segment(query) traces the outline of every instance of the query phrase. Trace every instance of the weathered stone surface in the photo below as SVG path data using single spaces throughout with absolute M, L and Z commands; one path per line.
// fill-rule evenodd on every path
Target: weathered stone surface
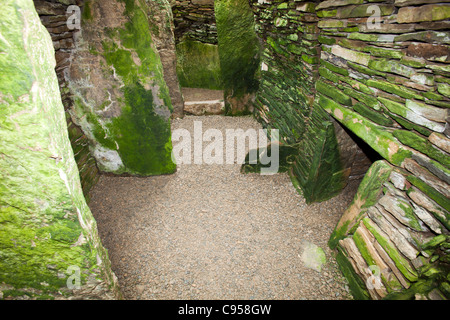
M 83 21 L 83 32 L 77 43 L 78 48 L 72 57 L 72 62 L 69 74 L 69 87 L 76 104 L 71 110 L 72 120 L 81 127 L 90 140 L 90 147 L 99 167 L 103 171 L 120 174 L 125 173 L 140 175 L 169 174 L 175 171 L 176 167 L 171 158 L 171 147 L 170 116 L 173 109 L 168 88 L 164 80 L 162 64 L 151 35 L 147 6 L 135 1 L 128 5 L 120 1 L 111 1 L 98 0 L 89 2 L 90 18 Z
M 425 0 L 427 1 L 421 0 L 395 0 L 395 6 L 399 6 L 399 7 L 415 5 L 421 5 L 425 3 L 430 3 L 428 4 L 435 3 L 441 3 L 450 2 L 450 0 Z
M 329 0 L 325 1 L 319 2 L 321 3 L 314 8 L 317 10 L 324 9 L 333 7 L 337 7 L 350 5 L 355 4 L 359 4 L 363 3 L 363 0 Z
M 437 190 L 445 196 L 445 197 L 450 198 L 450 185 L 439 179 L 434 175 L 429 172 L 429 171 L 422 167 L 413 160 L 409 159 L 406 159 L 404 164 L 406 169 L 411 172 L 416 176 Z
M 351 50 L 341 47 L 337 45 L 334 45 L 331 52 L 335 55 L 349 61 L 355 62 L 362 65 L 367 66 L 369 65 L 370 55 L 363 53 Z
M 415 203 L 424 208 L 431 213 L 449 230 L 450 222 L 450 214 L 447 212 L 435 202 L 418 189 L 413 187 L 409 190 L 408 195 Z
M 394 262 L 396 266 L 400 271 L 406 279 L 412 282 L 417 281 L 418 275 L 416 271 L 412 265 L 397 249 L 395 245 L 381 229 L 377 228 L 375 224 L 371 223 L 367 217 L 363 222 L 366 228 L 373 234 L 377 241 L 383 248 Z
M 363 280 L 366 285 L 368 280 L 373 275 L 369 267 L 359 251 L 353 239 L 350 237 L 339 241 L 339 245 L 343 247 L 349 255 L 349 259 L 354 269 Z M 373 291 L 373 289 L 368 290 L 371 297 L 376 299 L 377 295 Z
M 224 113 L 225 105 L 223 100 L 216 100 L 214 101 L 189 101 L 185 102 L 185 106 L 184 109 L 187 114 L 196 115 L 198 116 L 203 115 L 219 115 Z
M 4 290 L 2 298 L 7 299 L 25 296 L 35 299 L 68 298 L 93 299 L 114 299 L 120 297 L 117 280 L 111 268 L 107 252 L 102 245 L 98 234 L 95 221 L 83 196 L 78 170 L 68 136 L 66 121 L 55 71 L 55 61 L 51 38 L 39 19 L 31 0 L 4 0 L 0 13 L 0 50 L 2 54 L 0 60 L 0 123 L 0 214 L 1 227 L 0 232 L 0 282 L 11 287 L 10 292 Z M 78 290 L 68 287 L 71 266 L 80 270 L 80 286 Z
M 404 7 L 399 9 L 397 16 L 397 23 L 411 23 L 427 21 L 431 21 L 444 20 L 450 18 L 450 5 L 445 5 L 431 4 L 418 7 Z
M 245 0 L 216 0 L 214 8 L 215 10 L 218 35 L 219 55 L 226 100 L 225 113 L 229 115 L 237 115 L 246 114 L 252 111 L 251 103 L 254 95 L 258 87 L 258 81 L 256 78 L 256 73 L 260 65 L 260 50 L 258 40 L 255 32 L 254 19 L 249 3 Z
M 428 138 L 428 140 L 439 148 L 448 153 L 450 153 L 450 139 L 446 137 L 442 134 L 436 133 L 432 133 Z
M 383 208 L 389 212 L 400 222 L 406 226 L 418 231 L 426 231 L 426 230 L 415 215 L 414 211 L 408 201 L 395 197 L 392 193 L 388 193 L 380 199 L 379 203 Z
M 371 220 L 369 223 L 372 221 L 376 223 L 380 231 L 384 232 L 387 236 L 406 257 L 411 260 L 415 259 L 420 252 L 414 247 L 413 247 L 409 241 L 413 242 L 413 240 L 407 229 L 402 225 L 387 211 L 381 206 L 377 204 L 376 206 L 369 208 L 368 215 Z
M 446 123 L 446 120 L 449 115 L 449 109 L 445 109 L 425 104 L 421 102 L 416 101 L 407 99 L 406 102 L 406 107 L 412 111 L 430 120 L 438 122 Z
M 171 6 L 168 0 L 161 0 L 157 2 L 153 1 L 149 1 L 149 19 L 152 21 L 153 25 L 151 29 L 156 48 L 158 50 L 163 68 L 164 79 L 168 87 L 173 108 L 172 115 L 173 118 L 179 118 L 183 117 L 183 112 L 184 102 L 177 74 L 177 59 L 175 43 L 174 28 L 174 21 Z
M 410 33 L 399 35 L 394 38 L 394 42 L 420 41 L 431 43 L 435 42 L 449 44 L 450 42 L 450 33 L 448 32 L 426 31 L 422 31 L 418 32 Z
M 216 45 L 189 40 L 185 40 L 177 44 L 177 56 L 178 60 L 177 65 L 177 72 L 181 87 L 194 88 L 201 88 L 218 90 L 223 88 L 222 72 L 221 70 L 218 46 Z
M 423 58 L 428 60 L 443 61 L 447 61 L 450 56 L 450 49 L 448 46 L 430 43 L 412 43 L 407 47 L 406 54 L 410 56 Z

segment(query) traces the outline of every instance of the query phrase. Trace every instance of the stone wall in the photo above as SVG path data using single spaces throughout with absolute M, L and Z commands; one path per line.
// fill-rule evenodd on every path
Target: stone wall
M 69 29 L 67 22 L 71 14 L 68 10 L 69 5 L 76 5 L 81 7 L 84 1 L 78 0 L 58 0 L 51 1 L 35 0 L 34 3 L 36 10 L 40 17 L 42 23 L 47 29 L 51 36 L 55 50 L 56 66 L 55 70 L 57 75 L 63 104 L 65 108 L 70 140 L 75 154 L 75 158 L 79 169 L 81 181 L 84 193 L 88 200 L 90 190 L 98 180 L 99 176 L 99 172 L 94 158 L 90 153 L 88 139 L 81 129 L 72 120 L 68 111 L 72 108 L 74 103 L 71 97 L 67 84 L 68 68 L 70 64 L 70 58 L 72 53 L 75 48 L 75 37 L 79 29 Z
M 55 72 L 56 61 L 51 37 L 40 21 L 31 0 L 4 0 L 0 13 L 0 50 L 2 54 L 0 60 L 1 77 L 0 84 L 0 167 L 0 299 L 116 299 L 121 297 L 116 277 L 111 269 L 108 255 L 99 238 L 95 221 L 83 195 L 78 170 L 69 138 L 64 109 Z
M 259 1 L 251 1 L 257 24 L 257 31 L 264 44 L 261 83 L 255 104 L 258 118 L 265 126 L 279 128 L 286 144 L 299 146 L 300 155 L 293 165 L 291 173 L 307 200 L 322 200 L 314 196 L 317 190 L 328 196 L 341 189 L 354 166 L 345 161 L 338 125 L 332 132 L 330 116 L 380 155 L 385 160 L 375 162 L 363 180 L 352 204 L 344 214 L 330 240 L 330 247 L 337 250 L 339 263 L 351 285 L 354 296 L 359 299 L 400 298 L 437 299 L 450 297 L 449 274 L 449 180 L 449 127 L 448 120 L 450 72 L 448 67 L 450 34 L 449 29 L 450 5 L 442 1 L 407 0 L 383 1 L 346 0 L 340 1 Z M 332 166 L 333 160 L 341 164 Z
M 338 141 L 334 129 L 339 130 L 339 142 L 349 139 L 338 125 L 332 122 L 327 113 L 315 103 L 315 85 L 319 76 L 319 61 L 321 46 L 318 40 L 318 18 L 315 12 L 313 3 L 283 2 L 253 1 L 252 6 L 255 17 L 257 35 L 262 43 L 260 81 L 254 105 L 256 117 L 265 127 L 278 129 L 284 143 L 298 148 L 302 152 L 296 156 L 290 171 L 291 178 L 309 202 L 326 200 L 340 192 L 345 185 L 350 174 L 354 158 L 342 159 L 347 153 L 339 152 Z M 351 154 L 355 156 L 357 148 Z M 341 147 L 347 145 L 341 142 Z M 355 144 L 349 144 L 349 149 Z
M 217 29 L 214 8 L 214 0 L 176 0 L 173 4 L 172 9 L 174 20 L 175 29 L 174 32 L 177 43 L 186 40 L 191 40 L 216 45 L 218 44 L 217 35 Z

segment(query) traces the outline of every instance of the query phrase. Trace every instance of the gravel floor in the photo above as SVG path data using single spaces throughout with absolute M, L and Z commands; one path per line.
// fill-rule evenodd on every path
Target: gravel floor
M 264 176 L 253 174 L 246 175 L 240 174 L 240 165 L 187 165 L 179 165 L 177 174 L 147 178 L 103 176 L 91 193 L 90 207 L 97 221 L 100 235 L 109 253 L 112 264 L 126 299 L 156 299 L 173 300 L 182 299 L 229 300 L 233 299 L 284 300 L 296 300 L 305 299 L 324 300 L 351 299 L 345 279 L 340 274 L 327 242 L 338 220 L 356 192 L 357 182 L 353 182 L 337 197 L 323 203 L 308 205 L 293 187 L 287 174 Z M 259 124 L 250 117 L 229 117 L 215 116 L 201 117 L 189 116 L 181 120 L 173 120 L 173 129 L 184 128 L 192 131 L 194 121 L 202 121 L 203 129 L 237 129 L 260 128 Z M 304 242 L 313 243 L 325 251 L 327 261 L 320 272 L 306 267 L 300 259 Z

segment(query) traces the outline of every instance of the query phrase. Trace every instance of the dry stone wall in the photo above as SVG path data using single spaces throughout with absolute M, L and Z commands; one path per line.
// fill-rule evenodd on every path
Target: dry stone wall
M 214 8 L 214 0 L 176 0 L 173 4 L 172 9 L 174 20 L 175 30 L 174 32 L 177 43 L 186 40 L 200 41 L 200 42 L 217 45 L 218 41 L 217 36 L 217 29 Z
M 348 167 L 345 163 L 338 129 L 326 135 L 320 135 L 331 122 L 329 116 L 361 139 L 384 159 L 373 164 L 363 180 L 352 204 L 344 214 L 330 240 L 330 247 L 337 250 L 339 263 L 351 285 L 354 296 L 359 299 L 445 299 L 450 297 L 449 250 L 450 169 L 449 154 L 450 134 L 448 112 L 450 106 L 449 31 L 450 5 L 444 1 L 405 0 L 385 1 L 344 0 L 340 1 L 276 1 L 260 0 L 251 2 L 257 24 L 257 31 L 264 44 L 261 84 L 255 105 L 259 119 L 264 125 L 279 128 L 287 144 L 298 145 L 301 157 L 293 163 L 292 174 L 306 197 L 315 195 L 310 189 L 321 182 L 322 176 L 308 180 L 312 172 L 308 168 L 327 166 L 332 161 L 341 161 L 341 166 L 324 172 L 324 177 L 345 172 L 336 182 L 340 183 L 347 178 Z M 334 136 L 340 142 L 327 156 L 313 147 Z M 324 187 L 325 193 L 335 192 Z

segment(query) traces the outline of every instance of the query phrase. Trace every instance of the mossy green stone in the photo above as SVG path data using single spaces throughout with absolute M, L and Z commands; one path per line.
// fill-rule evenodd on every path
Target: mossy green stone
M 348 96 L 342 92 L 333 85 L 330 85 L 320 80 L 316 82 L 316 90 L 335 100 L 335 101 L 345 105 L 350 106 L 352 105 L 352 99 Z
M 196 88 L 203 88 L 215 90 L 219 90 L 223 89 L 222 72 L 220 65 L 219 50 L 217 45 L 209 44 L 191 40 L 184 40 L 176 45 L 177 59 L 177 73 L 180 84 L 181 87 Z
M 126 0 L 123 15 L 123 22 L 118 28 L 107 28 L 103 30 L 105 37 L 101 43 L 103 50 L 102 55 L 106 63 L 103 67 L 104 71 L 110 78 L 112 73 L 114 80 L 120 88 L 118 96 L 114 97 L 121 109 L 120 115 L 106 119 L 94 111 L 96 108 L 103 110 L 109 102 L 107 101 L 98 106 L 91 106 L 81 94 L 75 95 L 75 112 L 77 117 L 85 122 L 83 128 L 93 141 L 94 154 L 101 170 L 118 174 L 125 173 L 144 176 L 175 173 L 176 167 L 172 161 L 171 150 L 170 114 L 173 109 L 168 88 L 165 82 L 161 60 L 153 42 L 147 13 L 148 7 L 139 1 L 133 0 Z M 100 21 L 85 22 L 84 33 L 92 32 L 91 25 Z M 105 152 L 114 153 L 114 159 L 109 162 L 103 160 Z M 105 101 L 110 94 L 109 88 L 105 88 Z M 91 9 L 101 10 L 101 7 L 96 6 Z
M 448 156 L 443 152 L 438 149 L 430 142 L 425 138 L 411 131 L 401 130 L 395 130 L 393 133 L 394 136 L 404 144 L 409 146 L 427 155 L 431 158 L 435 160 L 450 169 L 450 160 Z
M 347 280 L 349 284 L 349 289 L 355 300 L 370 300 L 370 296 L 364 283 L 360 277 L 354 269 L 351 263 L 344 253 L 344 251 L 339 245 L 336 258 L 339 268 Z
M 381 80 L 370 79 L 366 81 L 367 86 L 372 87 L 391 93 L 396 94 L 401 97 L 408 99 L 413 99 L 424 100 L 424 97 L 413 90 L 410 89 L 402 86 L 395 85 L 385 81 Z
M 83 195 L 79 174 L 69 139 L 66 118 L 55 71 L 55 57 L 51 37 L 42 24 L 31 0 L 4 0 L 0 13 L 0 53 L 0 69 L 2 74 L 0 81 L 0 173 L 0 283 L 14 288 L 3 291 L 3 300 L 25 294 L 34 299 L 69 298 L 73 296 L 73 292 L 67 288 L 67 269 L 71 266 L 79 267 L 82 288 L 87 299 L 94 289 L 87 284 L 87 278 L 91 276 L 97 280 L 96 284 L 114 297 L 119 297 L 107 253 L 98 236 L 95 221 Z
M 258 82 L 256 78 L 256 73 L 260 65 L 260 49 L 254 26 L 254 17 L 248 2 L 244 0 L 215 0 L 214 5 L 218 36 L 219 53 L 223 84 L 226 91 L 232 93 L 232 97 L 241 97 L 245 94 L 255 92 L 258 88 Z

